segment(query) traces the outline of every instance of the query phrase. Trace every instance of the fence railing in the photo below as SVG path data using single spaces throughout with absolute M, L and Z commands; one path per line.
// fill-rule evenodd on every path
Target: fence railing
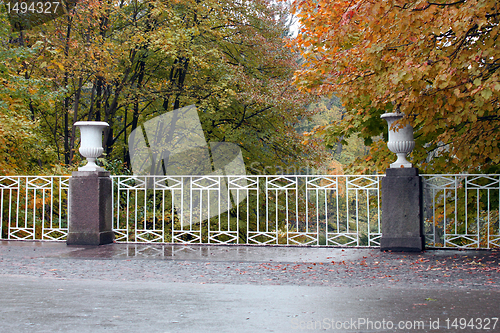
M 286 176 L 142 176 L 113 176 L 114 219 L 113 224 L 117 242 L 138 242 L 252 244 L 323 245 L 352 246 L 378 246 L 380 235 L 380 176 Z
M 429 174 L 423 175 L 424 183 L 424 232 L 426 236 L 426 242 L 429 247 L 460 248 L 491 248 L 500 247 L 500 220 L 499 211 L 500 175 L 474 175 L 470 174 L 456 175 L 434 175 Z
M 2 223 L 2 239 L 21 240 L 65 240 L 68 232 L 68 223 L 67 202 L 70 176 L 5 176 L 0 178 L 0 219 Z
M 196 243 L 219 244 L 267 244 L 353 246 L 379 246 L 381 234 L 380 224 L 381 210 L 381 175 L 334 176 L 287 175 L 276 176 L 113 176 L 113 226 L 116 242 L 135 243 Z M 428 175 L 423 175 L 424 229 L 427 246 L 449 248 L 500 248 L 500 218 L 499 213 L 500 175 Z M 67 201 L 70 176 L 0 176 L 0 217 L 2 225 L 1 239 L 65 241 L 68 231 Z

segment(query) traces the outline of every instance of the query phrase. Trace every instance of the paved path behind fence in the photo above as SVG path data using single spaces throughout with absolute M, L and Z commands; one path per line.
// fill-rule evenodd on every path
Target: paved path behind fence
M 97 247 L 67 247 L 64 243 L 14 242 L 0 242 L 0 324 L 3 330 L 13 332 L 138 332 L 310 332 L 314 328 L 338 332 L 392 332 L 401 324 L 405 326 L 401 331 L 411 332 L 410 326 L 426 325 L 415 332 L 438 332 L 475 331 L 455 329 L 452 325 L 455 318 L 475 319 L 473 324 L 485 323 L 486 318 L 500 317 L 498 306 L 500 299 L 500 253 L 488 251 L 429 251 L 421 254 L 383 253 L 375 249 L 215 246 L 150 245 L 114 244 Z M 333 330 L 332 325 L 339 325 L 344 328 Z M 500 322 L 495 329 L 489 332 L 500 331 Z M 388 329 L 389 322 L 395 327 Z

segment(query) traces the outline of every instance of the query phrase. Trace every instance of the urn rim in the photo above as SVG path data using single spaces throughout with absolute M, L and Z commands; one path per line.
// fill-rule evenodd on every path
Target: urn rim
M 74 126 L 96 126 L 105 127 L 109 127 L 109 124 L 105 122 L 99 121 L 79 121 L 74 123 Z
M 380 116 L 380 118 L 384 119 L 387 118 L 403 118 L 405 115 L 403 113 L 399 112 L 395 112 L 391 113 L 385 113 Z

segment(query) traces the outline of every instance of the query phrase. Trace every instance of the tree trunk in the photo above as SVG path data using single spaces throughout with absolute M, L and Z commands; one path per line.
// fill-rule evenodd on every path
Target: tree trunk
M 73 124 L 76 123 L 78 119 L 78 111 L 81 93 L 81 89 L 83 84 L 83 80 L 81 76 L 78 81 L 78 86 L 77 90 L 75 94 L 75 98 L 73 108 L 73 123 L 71 137 L 70 148 L 70 158 L 69 158 L 71 165 L 73 162 L 73 160 L 75 148 L 75 144 L 76 128 Z
M 65 164 L 69 166 L 70 160 L 70 155 L 69 132 L 69 118 L 68 111 L 70 103 L 70 97 L 66 96 L 64 100 L 64 125 L 63 123 L 64 129 L 64 150 Z M 66 34 L 65 47 L 64 51 L 65 59 L 68 59 L 69 55 L 69 45 L 71 33 L 72 18 L 68 14 L 67 19 L 67 27 Z M 63 82 L 64 87 L 68 87 L 69 75 L 68 70 L 65 70 Z

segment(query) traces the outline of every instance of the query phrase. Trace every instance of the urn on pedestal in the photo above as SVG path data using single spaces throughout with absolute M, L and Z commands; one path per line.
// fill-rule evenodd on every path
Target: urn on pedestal
M 415 148 L 415 142 L 413 136 L 413 128 L 409 123 L 403 127 L 393 126 L 394 122 L 404 117 L 403 113 L 395 112 L 397 113 L 385 113 L 380 116 L 387 121 L 389 129 L 388 131 L 389 137 L 387 145 L 390 151 L 391 151 L 397 155 L 397 160 L 389 166 L 392 168 L 411 168 L 413 164 L 406 160 L 406 156 Z
M 102 133 L 103 129 L 109 126 L 106 122 L 86 121 L 83 121 L 73 124 L 80 128 L 81 136 L 81 146 L 79 150 L 82 156 L 86 157 L 88 162 L 86 165 L 73 172 L 69 182 L 68 207 L 68 226 L 69 230 L 67 240 L 67 245 L 98 245 L 112 243 L 114 238 L 114 234 L 112 226 L 112 183 L 109 172 L 100 167 L 95 164 L 95 160 L 103 153 L 102 140 Z
M 80 121 L 73 124 L 79 128 L 81 133 L 81 144 L 79 151 L 87 160 L 87 165 L 78 168 L 79 171 L 105 171 L 104 168 L 100 167 L 95 164 L 96 158 L 102 155 L 104 150 L 102 146 L 102 133 L 103 129 L 109 126 L 107 122 L 91 121 Z

